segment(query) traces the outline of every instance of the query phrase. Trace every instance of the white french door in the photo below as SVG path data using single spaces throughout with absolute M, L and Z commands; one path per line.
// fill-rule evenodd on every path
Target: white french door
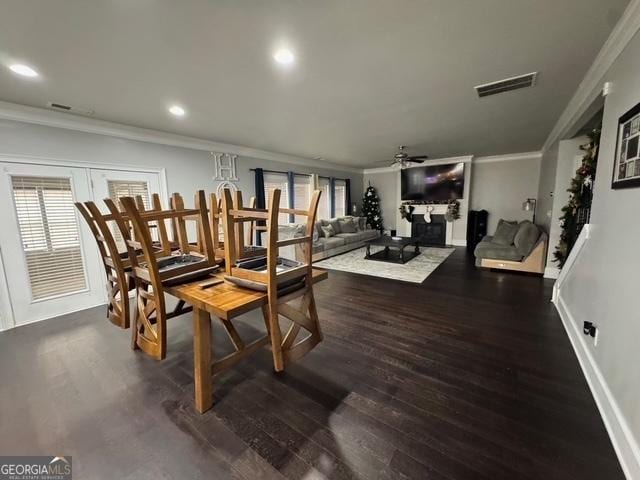
M 0 249 L 13 320 L 16 326 L 91 307 L 105 302 L 104 282 L 99 260 L 95 254 L 94 240 L 84 222 L 79 218 L 73 202 L 91 199 L 91 192 L 86 169 L 80 168 L 11 163 L 0 163 L 0 214 L 3 226 L 0 230 Z
M 161 193 L 161 179 L 159 173 L 57 166 L 23 163 L 0 162 L 0 260 L 0 330 L 33 322 L 92 307 L 106 302 L 104 270 L 94 238 L 73 204 L 77 201 L 93 200 L 100 209 L 107 212 L 102 199 L 141 195 L 145 204 L 149 206 L 152 193 Z

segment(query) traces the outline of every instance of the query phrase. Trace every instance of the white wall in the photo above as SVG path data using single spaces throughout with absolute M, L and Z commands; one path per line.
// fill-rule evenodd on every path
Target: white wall
M 46 157 L 64 161 L 87 162 L 102 165 L 121 165 L 143 167 L 165 168 L 169 192 L 180 192 L 187 198 L 191 198 L 189 192 L 194 192 L 198 189 L 203 189 L 209 192 L 214 191 L 219 183 L 213 180 L 214 172 L 211 155 L 207 151 L 163 145 L 65 129 L 5 120 L 0 120 L 0 155 L 16 155 L 28 157 Z M 254 174 L 249 169 L 259 167 L 275 170 L 317 174 L 351 179 L 352 200 L 357 201 L 362 197 L 362 174 L 326 168 L 319 162 L 317 167 L 312 167 L 246 157 L 237 157 L 238 188 L 246 193 L 245 198 L 254 195 Z
M 474 162 L 471 186 L 471 209 L 476 210 L 486 209 L 489 213 L 488 222 L 488 233 L 493 234 L 500 219 L 521 221 L 527 219 L 532 220 L 532 212 L 522 211 L 522 203 L 528 198 L 537 198 L 541 159 L 539 155 L 533 155 L 529 157 L 520 157 L 516 160 L 485 162 L 480 161 Z M 537 215 L 541 214 L 539 209 Z
M 612 167 L 615 150 L 618 118 L 640 102 L 640 35 L 636 34 L 606 74 L 604 80 L 612 82 L 613 88 L 605 103 L 603 126 L 592 210 L 590 236 L 573 266 L 567 270 L 560 291 L 559 303 L 570 333 L 575 332 L 574 344 L 580 358 L 585 359 L 587 376 L 604 394 L 596 396 L 608 426 L 614 433 L 614 444 L 622 454 L 623 464 L 634 478 L 640 478 L 640 377 L 638 373 L 640 362 L 640 310 L 638 301 L 640 289 L 640 214 L 640 188 L 621 190 L 611 190 Z M 583 320 L 594 322 L 599 328 L 599 339 L 596 347 L 590 337 L 580 335 Z M 616 430 L 616 421 L 621 427 Z

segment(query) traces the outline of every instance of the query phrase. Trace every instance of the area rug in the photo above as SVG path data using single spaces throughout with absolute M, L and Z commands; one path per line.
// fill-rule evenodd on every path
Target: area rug
M 364 259 L 366 248 L 363 247 L 343 254 L 328 258 L 314 263 L 314 266 L 331 270 L 336 270 L 415 283 L 421 283 L 456 249 L 452 248 L 438 248 L 420 247 L 421 254 L 404 264 L 398 264 Z M 384 247 L 371 247 L 371 253 L 382 250 Z

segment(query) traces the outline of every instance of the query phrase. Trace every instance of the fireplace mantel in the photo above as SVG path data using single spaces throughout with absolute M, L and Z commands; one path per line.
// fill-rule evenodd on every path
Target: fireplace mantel
M 426 215 L 428 207 L 433 207 L 433 209 L 430 213 L 434 215 L 438 214 L 443 215 L 447 212 L 447 205 L 443 204 L 432 204 L 428 205 L 412 205 L 414 208 L 413 215 Z M 410 237 L 411 235 L 411 223 L 405 219 L 401 219 L 396 229 L 399 236 Z M 450 245 L 454 244 L 453 239 L 453 226 L 452 222 L 446 222 L 446 244 Z

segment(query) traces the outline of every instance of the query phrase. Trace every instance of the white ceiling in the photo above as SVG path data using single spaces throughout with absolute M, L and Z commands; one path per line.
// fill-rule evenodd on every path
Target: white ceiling
M 360 166 L 374 166 L 387 161 L 400 143 L 408 145 L 410 154 L 427 153 L 435 158 L 467 154 L 490 155 L 538 150 L 625 8 L 629 0 L 296 0 L 101 0 L 0 0 L 0 64 L 23 62 L 35 67 L 42 75 L 38 80 L 26 80 L 0 67 L 0 100 L 41 107 L 52 101 L 95 110 L 95 118 L 305 157 L 321 156 L 331 162 Z M 479 100 L 472 86 L 539 70 L 539 86 Z M 294 68 L 282 69 L 271 60 L 275 48 L 288 45 L 298 57 Z M 188 110 L 185 118 L 173 118 L 165 109 L 176 102 Z

